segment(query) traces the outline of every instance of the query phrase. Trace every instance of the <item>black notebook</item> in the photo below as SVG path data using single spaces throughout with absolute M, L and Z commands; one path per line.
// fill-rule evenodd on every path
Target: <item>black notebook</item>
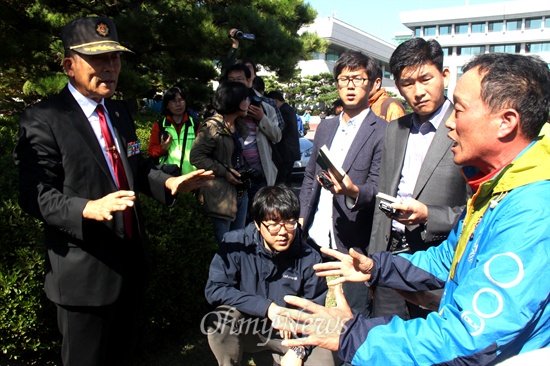
M 346 174 L 342 168 L 335 165 L 334 160 L 330 155 L 330 151 L 325 144 L 319 151 L 318 157 L 317 157 L 316 161 L 323 170 L 330 170 L 337 180 L 340 182 L 343 180 Z

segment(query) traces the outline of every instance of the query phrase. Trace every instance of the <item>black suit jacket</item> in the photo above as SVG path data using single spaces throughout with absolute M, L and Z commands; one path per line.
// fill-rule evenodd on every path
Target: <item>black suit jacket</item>
M 369 111 L 358 131 L 343 162 L 342 168 L 359 189 L 359 195 L 355 205 L 349 205 L 344 195 L 335 195 L 333 199 L 333 209 L 332 213 L 336 247 L 339 251 L 347 253 L 348 249 L 354 247 L 365 253 L 368 245 L 371 232 L 375 197 L 378 190 L 378 179 L 382 150 L 383 137 L 388 124 L 387 122 Z M 322 121 L 316 129 L 311 158 L 306 168 L 300 194 L 301 212 L 300 217 L 304 219 L 304 233 L 308 236 L 308 229 L 313 221 L 322 187 L 315 178 L 321 168 L 316 162 L 319 150 L 324 145 L 330 148 L 339 125 L 339 116 Z
M 100 146 L 87 118 L 66 86 L 58 95 L 25 110 L 20 122 L 19 138 L 14 155 L 16 163 L 19 167 L 20 193 L 20 205 L 25 211 L 44 222 L 47 255 L 45 289 L 48 297 L 54 302 L 62 305 L 85 306 L 98 306 L 113 303 L 118 297 L 123 281 L 134 280 L 138 273 L 144 272 L 145 259 L 142 228 L 137 199 L 133 209 L 136 217 L 132 242 L 124 238 L 123 212 L 115 212 L 113 220 L 100 222 L 81 218 L 83 210 L 88 201 L 98 199 L 117 190 Z M 174 199 L 164 188 L 167 175 L 158 170 L 135 149 L 137 138 L 131 116 L 122 103 L 106 99 L 105 104 L 118 141 L 122 159 L 130 189 L 151 195 L 163 202 L 169 202 Z M 128 153 L 128 148 L 133 146 L 135 151 Z
M 286 103 L 282 103 L 280 110 L 285 122 L 285 128 L 282 134 L 281 141 L 276 145 L 283 162 L 293 162 L 300 159 L 300 155 L 299 136 L 297 126 L 297 118 L 294 109 Z

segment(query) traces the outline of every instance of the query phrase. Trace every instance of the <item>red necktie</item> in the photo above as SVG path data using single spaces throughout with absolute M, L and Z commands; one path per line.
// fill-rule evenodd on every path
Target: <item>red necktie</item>
M 96 111 L 98 115 L 100 124 L 101 132 L 103 136 L 110 161 L 114 171 L 117 185 L 120 190 L 129 190 L 129 186 L 119 152 L 114 139 L 109 129 L 105 116 L 103 104 L 97 104 Z M 130 238 L 132 237 L 133 219 L 132 207 L 128 207 L 123 211 L 125 229 L 126 235 Z

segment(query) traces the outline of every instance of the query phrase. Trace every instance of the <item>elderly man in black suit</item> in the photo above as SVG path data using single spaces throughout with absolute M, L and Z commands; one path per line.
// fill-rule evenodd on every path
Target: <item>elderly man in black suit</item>
M 119 44 L 115 24 L 105 16 L 75 19 L 64 27 L 62 36 L 65 53 L 63 65 L 70 82 L 59 94 L 26 110 L 21 118 L 19 138 L 14 155 L 20 176 L 20 205 L 28 213 L 44 222 L 47 254 L 45 289 L 47 296 L 57 307 L 59 328 L 63 336 L 62 357 L 64 365 L 131 365 L 135 335 L 136 311 L 144 284 L 146 262 L 142 226 L 135 191 L 146 193 L 165 203 L 171 204 L 177 191 L 188 191 L 204 186 L 213 173 L 200 170 L 181 177 L 171 177 L 156 169 L 151 162 L 142 157 L 132 118 L 122 103 L 108 99 L 114 94 L 121 66 L 120 53 L 130 51 Z

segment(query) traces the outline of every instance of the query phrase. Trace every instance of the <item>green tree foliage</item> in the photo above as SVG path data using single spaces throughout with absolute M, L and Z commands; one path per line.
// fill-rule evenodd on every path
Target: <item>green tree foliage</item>
M 240 57 L 250 57 L 285 80 L 294 76 L 297 60 L 309 58 L 310 52 L 322 49 L 323 43 L 316 35 L 305 33 L 298 36 L 298 30 L 304 25 L 311 23 L 316 15 L 314 9 L 302 0 L 224 0 L 79 0 L 0 0 L 2 8 L 0 15 L 0 71 L 0 113 L 12 112 L 41 98 L 56 92 L 63 83 L 61 64 L 63 52 L 60 36 L 62 26 L 72 19 L 80 16 L 107 15 L 115 21 L 121 42 L 133 50 L 136 54 L 125 54 L 118 89 L 118 96 L 130 100 L 177 83 L 184 87 L 191 101 L 206 101 L 212 93 L 211 81 L 217 77 L 216 63 L 211 60 L 220 60 L 229 50 L 228 30 L 235 27 L 256 35 L 256 42 L 241 42 Z
M 294 77 L 287 82 L 281 83 L 274 77 L 267 77 L 263 79 L 266 85 L 266 91 L 279 90 L 284 92 L 287 103 L 297 109 L 298 113 L 302 114 L 307 109 L 313 110 L 315 115 L 322 111 L 331 108 L 333 101 L 339 97 L 333 75 L 329 73 L 320 73 L 322 74 L 300 77 Z

